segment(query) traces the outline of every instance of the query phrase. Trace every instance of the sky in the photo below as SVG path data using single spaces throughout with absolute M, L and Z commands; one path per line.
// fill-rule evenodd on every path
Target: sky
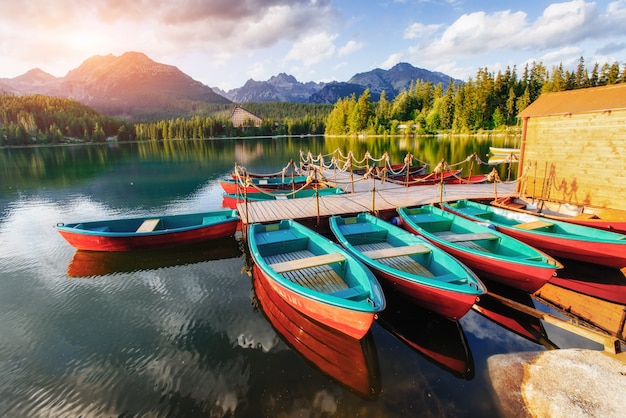
M 193 78 L 209 86 L 228 90 L 243 86 L 248 79 L 264 81 L 282 72 L 292 75 L 302 82 L 348 81 L 353 75 L 378 68 L 387 69 L 400 62 L 407 62 L 416 67 L 439 72 L 467 82 L 482 67 L 494 73 L 517 66 L 519 75 L 527 63 L 540 62 L 549 70 L 558 64 L 574 71 L 582 56 L 589 72 L 595 63 L 626 63 L 626 0 L 518 1 L 448 0 L 55 0 L 0 0 L 0 78 L 13 78 L 36 67 L 60 78 L 94 55 L 119 55 L 129 51 L 142 52 L 155 61 L 175 66 Z

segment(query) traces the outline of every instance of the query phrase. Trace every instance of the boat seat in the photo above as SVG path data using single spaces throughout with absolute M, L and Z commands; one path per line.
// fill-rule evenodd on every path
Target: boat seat
M 356 286 L 345 289 L 328 294 L 332 296 L 345 299 L 362 299 L 368 296 L 370 294 L 361 286 Z
M 491 212 L 485 211 L 479 208 L 477 208 L 469 206 L 470 207 L 462 207 L 461 212 L 469 215 L 486 218 L 487 216 L 491 214 Z
M 543 228 L 547 228 L 553 226 L 554 224 L 547 222 L 539 220 L 535 221 L 534 221 L 522 223 L 514 225 L 512 226 L 519 228 L 529 230 L 534 230 Z
M 494 240 L 499 238 L 495 234 L 488 232 L 480 232 L 478 233 L 466 233 L 452 234 L 440 235 L 440 237 L 447 241 L 452 242 L 472 241 L 481 240 Z
M 345 261 L 345 257 L 339 253 L 330 253 L 321 255 L 303 258 L 271 264 L 269 266 L 277 273 L 283 273 L 291 271 L 304 269 L 338 262 Z
M 387 258 L 410 255 L 427 253 L 431 251 L 429 248 L 422 244 L 394 247 L 379 249 L 375 250 L 365 251 L 362 253 L 367 257 L 373 259 L 378 259 Z
M 158 225 L 160 221 L 160 219 L 148 219 L 143 221 L 143 222 L 136 231 L 136 232 L 140 233 L 145 232 L 151 232 L 155 230 Z

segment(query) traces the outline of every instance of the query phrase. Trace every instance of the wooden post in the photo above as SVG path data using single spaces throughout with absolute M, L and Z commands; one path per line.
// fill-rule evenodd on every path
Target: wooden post
M 375 193 L 376 189 L 375 186 L 376 176 L 372 176 L 372 183 L 373 181 L 372 188 L 372 213 L 376 213 L 375 204 Z

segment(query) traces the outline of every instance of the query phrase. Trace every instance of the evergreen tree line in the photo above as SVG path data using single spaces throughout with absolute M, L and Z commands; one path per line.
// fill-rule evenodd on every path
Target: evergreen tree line
M 388 100 L 384 91 L 377 103 L 371 102 L 369 89 L 358 97 L 354 95 L 338 100 L 326 121 L 325 133 L 331 135 L 374 134 L 372 135 L 411 133 L 468 132 L 497 129 L 518 124 L 515 116 L 543 93 L 593 87 L 626 82 L 626 64 L 621 71 L 619 63 L 595 65 L 591 72 L 586 70 L 582 56 L 575 71 L 564 70 L 562 64 L 549 71 L 540 62 L 525 66 L 522 76 L 518 77 L 516 68 L 507 67 L 506 71 L 493 74 L 486 68 L 479 69 L 475 77 L 463 83 L 450 82 L 444 91 L 443 85 L 418 80 L 392 100 Z
M 122 140 L 134 139 L 134 125 L 128 122 L 103 115 L 76 101 L 69 99 L 37 95 L 24 96 L 2 95 L 0 99 L 0 145 L 9 145 L 55 144 L 67 141 L 72 138 L 83 141 L 104 142 L 106 138 L 116 136 Z

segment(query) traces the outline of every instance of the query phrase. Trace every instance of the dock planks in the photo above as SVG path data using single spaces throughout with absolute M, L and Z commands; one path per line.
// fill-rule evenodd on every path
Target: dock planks
M 440 201 L 441 191 L 439 185 L 429 185 L 406 187 L 387 182 L 383 183 L 377 180 L 374 184 L 371 179 L 355 182 L 355 193 L 348 193 L 340 195 L 319 196 L 317 201 L 315 197 L 283 200 L 274 200 L 238 203 L 237 209 L 244 224 L 275 222 L 284 219 L 307 219 L 365 212 L 376 212 L 396 209 L 400 207 L 436 203 Z M 494 185 L 490 183 L 484 184 L 444 184 L 443 201 L 452 201 L 462 199 L 489 199 L 495 197 Z M 499 183 L 496 188 L 498 195 L 508 195 L 514 193 L 515 183 Z M 349 175 L 344 174 L 336 176 L 338 186 L 348 191 L 352 190 L 352 186 L 348 183 Z M 329 181 L 333 181 L 335 176 L 328 176 Z

